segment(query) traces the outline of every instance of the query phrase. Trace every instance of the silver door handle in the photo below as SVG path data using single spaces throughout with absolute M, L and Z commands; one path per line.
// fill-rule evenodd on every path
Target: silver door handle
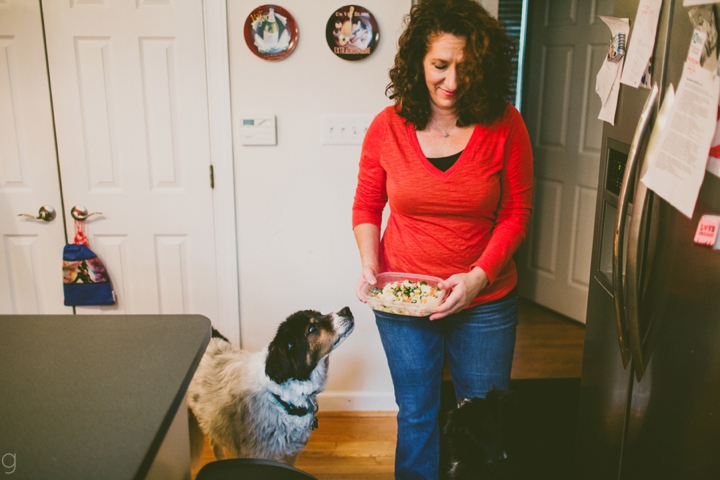
M 36 220 L 41 220 L 46 222 L 50 222 L 56 218 L 56 212 L 54 208 L 50 205 L 44 205 L 40 207 L 37 216 L 29 214 L 22 213 L 17 215 L 18 216 L 30 218 Z
M 89 213 L 85 206 L 79 205 L 75 205 L 71 210 L 71 214 L 74 219 L 80 221 L 84 221 L 89 217 L 93 215 L 102 215 L 102 212 L 97 212 Z
M 648 189 L 639 181 L 633 201 L 634 208 L 630 220 L 626 272 L 626 312 L 630 347 L 633 360 L 633 365 L 639 382 L 642 378 L 647 365 L 647 359 L 644 354 L 640 329 L 640 292 L 639 249 L 641 229 L 646 215 L 648 200 Z
M 658 97 L 659 91 L 658 84 L 654 84 L 642 112 L 634 134 L 624 172 L 620 193 L 618 199 L 617 214 L 615 224 L 613 240 L 613 283 L 617 331 L 619 344 L 624 367 L 627 367 L 631 357 L 631 353 L 626 343 L 625 334 L 626 317 L 625 306 L 625 283 L 623 279 L 624 247 L 623 243 L 629 199 L 629 194 L 636 169 L 636 165 L 650 118 Z M 643 207 L 636 205 L 638 211 Z

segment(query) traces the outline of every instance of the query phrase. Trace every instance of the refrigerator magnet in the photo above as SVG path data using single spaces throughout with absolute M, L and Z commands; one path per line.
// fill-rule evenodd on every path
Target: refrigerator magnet
M 298 28 L 294 18 L 288 11 L 278 5 L 267 4 L 255 8 L 247 17 L 244 28 L 244 35 L 247 46 L 257 56 L 265 60 L 280 60 L 290 55 L 297 45 L 298 37 Z
M 720 248 L 717 241 L 718 239 L 718 231 L 720 228 L 720 216 L 710 215 L 703 215 L 699 221 L 694 240 L 695 244 L 709 247 Z
M 378 25 L 372 13 L 360 6 L 354 5 L 348 5 L 335 10 L 328 20 L 326 27 L 326 39 L 329 47 L 335 55 L 345 60 L 354 61 L 361 60 L 372 54 L 377 47 L 380 36 Z
M 611 42 L 608 48 L 608 60 L 615 63 L 619 62 L 625 53 L 626 43 L 626 37 L 624 33 L 618 32 L 612 37 Z

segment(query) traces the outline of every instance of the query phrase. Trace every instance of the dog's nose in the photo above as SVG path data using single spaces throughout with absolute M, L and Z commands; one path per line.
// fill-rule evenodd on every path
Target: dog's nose
M 352 317 L 352 314 L 350 309 L 346 306 L 338 312 L 339 315 L 345 317 Z

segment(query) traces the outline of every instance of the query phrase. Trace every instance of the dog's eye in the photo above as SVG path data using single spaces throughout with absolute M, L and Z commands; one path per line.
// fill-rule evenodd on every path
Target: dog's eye
M 311 334 L 315 333 L 317 330 L 317 326 L 313 325 L 310 325 L 308 329 L 308 333 Z

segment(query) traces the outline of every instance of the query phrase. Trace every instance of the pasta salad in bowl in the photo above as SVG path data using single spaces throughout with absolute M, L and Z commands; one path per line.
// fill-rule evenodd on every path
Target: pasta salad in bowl
M 440 289 L 437 285 L 442 279 L 430 276 L 395 272 L 385 272 L 377 275 L 377 284 L 366 289 L 364 297 L 368 304 L 372 309 L 400 315 L 419 317 L 429 316 L 432 310 L 440 304 L 445 298 L 447 291 Z

